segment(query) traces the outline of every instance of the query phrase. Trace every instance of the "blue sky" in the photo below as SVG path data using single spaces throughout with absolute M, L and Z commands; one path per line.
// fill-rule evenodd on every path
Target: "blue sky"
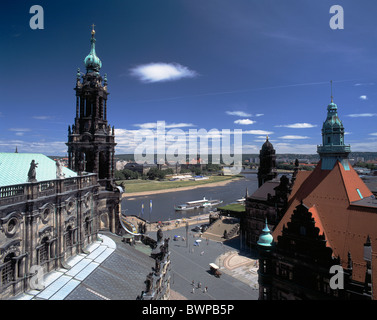
M 171 0 L 51 1 L 16 1 L 4 0 L 2 4 L 0 24 L 1 59 L 0 152 L 13 152 L 17 145 L 20 152 L 39 152 L 49 155 L 66 155 L 67 127 L 73 123 L 75 114 L 75 94 L 74 90 L 77 68 L 86 71 L 83 62 L 90 49 L 91 24 L 96 24 L 96 51 L 102 62 L 101 74 L 108 73 L 108 121 L 116 130 L 117 153 L 134 153 L 133 133 L 140 128 L 152 128 L 156 121 L 165 121 L 168 128 L 191 129 L 243 129 L 243 153 L 258 153 L 267 133 L 278 153 L 316 153 L 316 146 L 321 143 L 321 126 L 326 117 L 326 108 L 330 101 L 330 80 L 333 80 L 333 96 L 347 133 L 345 140 L 353 151 L 377 151 L 376 105 L 377 71 L 377 4 L 374 0 L 348 1 L 271 0 Z M 44 30 L 32 30 L 28 24 L 32 15 L 28 10 L 36 3 L 44 8 Z M 344 8 L 344 30 L 332 30 L 328 24 L 332 15 L 328 12 L 335 3 Z

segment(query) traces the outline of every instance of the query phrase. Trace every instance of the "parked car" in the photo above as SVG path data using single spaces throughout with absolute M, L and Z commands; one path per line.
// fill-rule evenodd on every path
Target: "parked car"
M 199 226 L 197 226 L 193 228 L 192 231 L 196 232 L 200 232 L 201 231 L 201 227 Z

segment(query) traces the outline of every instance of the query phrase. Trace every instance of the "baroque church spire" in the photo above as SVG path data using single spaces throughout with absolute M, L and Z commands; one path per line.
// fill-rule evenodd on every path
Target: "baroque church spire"
M 68 133 L 68 144 L 69 168 L 78 173 L 84 172 L 97 173 L 100 184 L 111 189 L 114 177 L 115 163 L 114 157 L 115 151 L 115 139 L 114 128 L 112 129 L 107 120 L 107 100 L 109 94 L 107 88 L 107 74 L 103 80 L 99 72 L 102 66 L 102 62 L 97 56 L 95 48 L 96 43 L 94 25 L 92 25 L 91 38 L 91 47 L 90 52 L 84 60 L 87 73 L 81 73 L 79 68 L 76 74 L 76 86 L 74 89 L 76 92 L 76 115 L 74 123 Z
M 96 41 L 95 36 L 94 24 L 92 25 L 91 38 L 91 48 L 90 52 L 86 57 L 84 60 L 84 63 L 86 67 L 88 73 L 94 72 L 94 73 L 98 74 L 102 66 L 102 63 L 98 56 L 96 55 L 95 46 Z

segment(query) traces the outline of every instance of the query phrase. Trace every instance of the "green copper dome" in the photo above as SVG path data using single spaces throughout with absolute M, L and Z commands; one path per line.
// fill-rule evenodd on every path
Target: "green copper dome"
M 324 123 L 324 127 L 331 127 L 335 125 L 335 126 L 342 127 L 342 123 L 338 116 L 337 111 L 337 105 L 334 103 L 332 102 L 328 105 L 327 110 L 327 118 L 325 122 Z
M 91 35 L 92 33 L 91 42 L 91 50 L 87 57 L 86 57 L 84 61 L 87 71 L 88 72 L 93 72 L 98 73 L 102 66 L 102 63 L 98 56 L 96 54 L 95 49 L 95 45 L 96 39 L 94 38 L 95 32 L 93 28 Z
M 266 218 L 265 226 L 263 230 L 262 229 L 262 234 L 261 234 L 257 243 L 258 245 L 263 246 L 265 247 L 272 246 L 273 238 L 273 237 L 270 233 L 270 229 L 269 229 L 267 224 L 267 220 Z

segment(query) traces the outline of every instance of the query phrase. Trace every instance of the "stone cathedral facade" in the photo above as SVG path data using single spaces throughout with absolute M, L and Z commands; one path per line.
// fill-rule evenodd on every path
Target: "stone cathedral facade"
M 85 58 L 86 74 L 82 76 L 78 73 L 76 87 L 76 115 L 73 126 L 69 127 L 68 140 L 69 168 L 62 167 L 59 163 L 42 154 L 0 153 L 0 299 L 8 299 L 31 288 L 31 282 L 33 266 L 42 266 L 45 273 L 60 268 L 67 268 L 67 260 L 74 255 L 86 252 L 85 248 L 96 239 L 100 230 L 109 230 L 115 234 L 120 230 L 119 217 L 122 190 L 116 187 L 113 180 L 115 167 L 114 160 L 115 137 L 113 128 L 108 125 L 106 117 L 108 93 L 106 75 L 103 80 L 99 73 L 102 64 L 95 52 L 95 31 L 92 30 L 90 54 Z

